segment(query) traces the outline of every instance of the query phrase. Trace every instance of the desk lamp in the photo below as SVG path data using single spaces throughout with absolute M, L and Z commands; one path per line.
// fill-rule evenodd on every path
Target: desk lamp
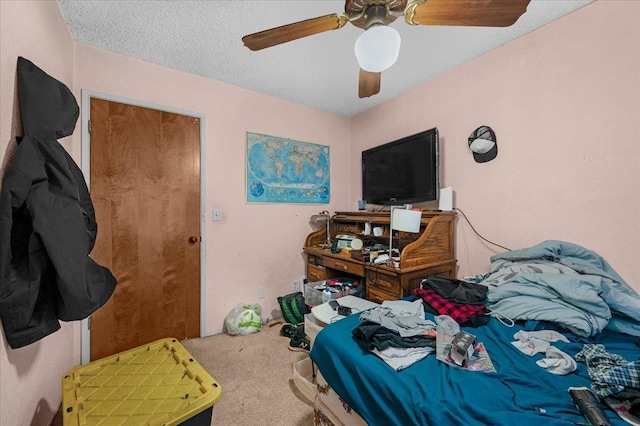
M 393 264 L 392 248 L 393 236 L 393 230 L 415 233 L 420 232 L 420 227 L 422 215 L 422 211 L 410 210 L 391 206 L 390 226 L 389 249 L 389 260 L 392 266 Z
M 326 241 L 323 248 L 331 248 L 330 229 L 330 211 L 324 210 L 318 214 L 311 215 L 310 222 L 317 224 L 322 223 L 326 223 Z

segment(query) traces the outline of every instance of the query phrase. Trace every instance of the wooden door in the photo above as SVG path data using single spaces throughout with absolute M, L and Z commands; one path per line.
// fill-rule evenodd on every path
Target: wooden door
M 98 237 L 91 255 L 97 262 L 110 268 L 118 282 L 113 297 L 90 317 L 90 358 L 94 360 L 165 337 L 184 338 L 198 337 L 200 332 L 200 124 L 197 118 L 92 98 L 90 102 L 90 189 L 98 224 Z

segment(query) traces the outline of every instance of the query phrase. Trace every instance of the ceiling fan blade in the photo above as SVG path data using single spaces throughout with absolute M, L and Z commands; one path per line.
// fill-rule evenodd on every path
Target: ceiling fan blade
M 246 47 L 253 51 L 259 50 L 312 35 L 327 31 L 342 28 L 348 21 L 347 16 L 342 14 L 331 14 L 274 28 L 267 30 L 244 36 L 242 39 Z
M 481 1 L 471 0 L 419 0 L 408 6 L 405 16 L 406 22 L 412 25 L 472 26 L 506 27 L 514 24 L 521 15 L 525 13 L 530 0 L 487 0 Z
M 359 98 L 364 98 L 372 96 L 380 92 L 381 72 L 370 72 L 360 69 L 359 80 Z

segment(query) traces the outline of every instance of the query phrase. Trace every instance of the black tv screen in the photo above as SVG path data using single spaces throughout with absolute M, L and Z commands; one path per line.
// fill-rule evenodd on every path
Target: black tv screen
M 382 205 L 399 205 L 418 202 L 437 200 L 439 195 L 439 144 L 437 127 L 429 130 L 419 133 L 363 151 L 362 156 L 362 198 L 368 203 Z

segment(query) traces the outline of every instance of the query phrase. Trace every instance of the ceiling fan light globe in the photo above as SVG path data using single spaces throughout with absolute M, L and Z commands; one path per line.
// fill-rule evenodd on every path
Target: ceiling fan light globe
M 384 25 L 376 25 L 368 29 L 360 35 L 356 41 L 354 49 L 359 66 L 365 71 L 372 72 L 381 72 L 392 66 L 398 58 L 401 42 L 400 34 L 394 28 Z

